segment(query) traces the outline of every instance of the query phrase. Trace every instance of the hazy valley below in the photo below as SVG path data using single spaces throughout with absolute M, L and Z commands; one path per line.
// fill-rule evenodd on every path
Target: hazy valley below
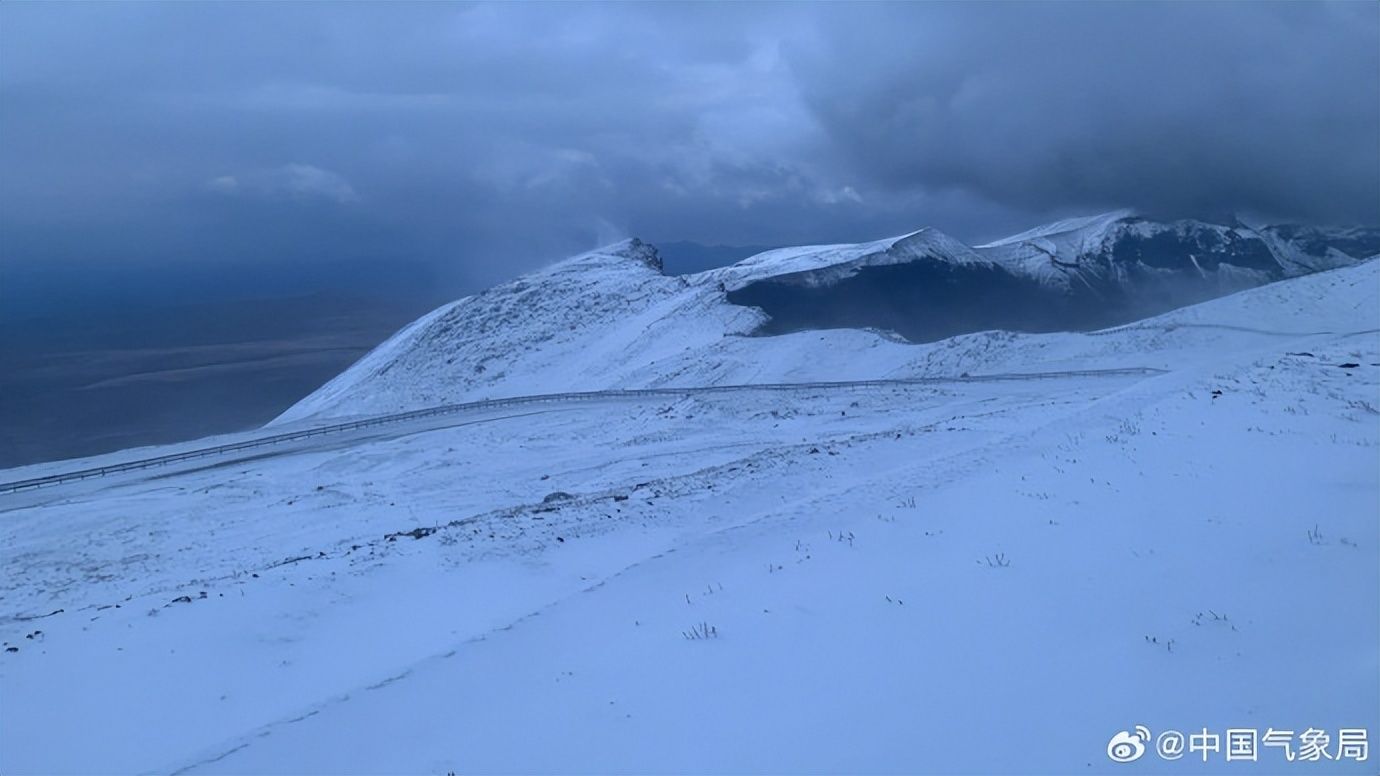
M 427 307 L 428 303 L 317 296 L 245 301 L 220 301 L 162 307 L 69 312 L 65 316 L 6 321 L 0 350 L 0 468 L 98 454 L 131 447 L 165 443 L 259 427 L 348 366 Z

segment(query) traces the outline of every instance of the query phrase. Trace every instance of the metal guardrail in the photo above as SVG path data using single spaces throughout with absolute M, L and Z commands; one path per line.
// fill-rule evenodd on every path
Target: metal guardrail
M 991 375 L 824 382 L 753 384 L 676 388 L 658 388 L 573 392 L 521 396 L 444 405 L 283 433 L 232 443 L 0 484 L 0 493 L 11 493 L 166 465 L 317 437 L 403 422 L 479 410 L 532 404 L 648 397 L 689 397 L 697 394 L 751 391 L 785 391 L 828 390 L 970 382 L 1010 381 L 1087 376 L 1144 375 L 1161 374 L 1164 370 L 1144 368 L 1001 374 Z

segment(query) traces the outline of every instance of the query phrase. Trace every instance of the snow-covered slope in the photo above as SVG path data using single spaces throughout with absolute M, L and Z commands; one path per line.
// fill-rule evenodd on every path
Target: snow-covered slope
M 1135 211 L 1128 209 L 1121 209 L 1095 215 L 1064 219 L 1038 226 L 1026 231 L 982 245 L 977 246 L 978 250 L 988 249 L 1046 239 L 1052 241 L 1065 238 L 1069 235 L 1086 235 L 1090 237 L 1106 235 L 1116 223 L 1136 216 Z
M 312 417 L 395 411 L 458 401 L 531 393 L 673 385 L 869 377 L 901 369 L 889 355 L 880 366 L 868 354 L 897 351 L 893 339 L 930 342 L 986 330 L 1045 331 L 1097 329 L 1312 270 L 1356 264 L 1360 248 L 1380 247 L 1380 231 L 1274 227 L 1259 231 L 1187 221 L 1161 224 L 1121 211 L 1059 222 L 974 249 L 932 228 L 869 243 L 776 249 L 732 265 L 689 276 L 665 277 L 653 247 L 633 240 L 584 254 L 441 308 L 403 330 L 331 382 L 284 413 L 279 422 Z M 746 336 L 800 334 L 778 341 Z
M 395 335 L 335 379 L 285 413 L 277 423 L 314 415 L 342 415 L 391 411 L 470 399 L 615 387 L 631 383 L 627 371 L 653 367 L 683 352 L 701 349 L 727 335 L 748 333 L 764 321 L 757 311 L 727 304 L 720 290 L 662 274 L 654 249 L 638 241 L 631 240 L 575 257 L 436 310 Z
M 992 263 L 961 242 L 931 227 L 910 234 L 867 243 L 783 248 L 764 252 L 727 267 L 710 270 L 691 277 L 696 283 L 721 284 L 728 290 L 738 290 L 753 283 L 767 280 L 811 287 L 828 286 L 855 275 L 865 268 L 890 266 L 919 262 L 932 262 L 960 266 L 988 266 Z
M 730 303 L 726 293 L 766 279 L 809 287 L 832 285 L 864 268 L 923 262 L 959 265 L 991 265 L 957 241 L 929 228 L 910 235 L 865 244 L 782 249 L 760 254 L 730 267 L 689 276 L 665 277 L 652 247 L 635 239 L 583 254 L 434 311 L 388 340 L 336 379 L 286 412 L 278 422 L 325 414 L 334 415 L 393 410 L 492 396 L 655 385 L 704 379 L 709 384 L 750 377 L 738 368 L 717 369 L 697 356 L 724 338 L 751 334 L 768 321 L 757 308 Z M 770 369 L 754 371 L 750 379 L 770 379 L 781 374 Z M 779 361 L 782 349 L 772 348 L 763 361 Z
M 850 295 L 864 269 L 919 272 L 935 283 L 925 310 L 933 313 L 943 304 L 998 303 L 961 296 L 943 282 L 952 273 L 993 273 L 999 270 L 957 242 L 931 229 L 906 236 L 867 244 L 774 250 L 729 267 L 689 276 L 668 277 L 660 273 L 653 247 L 634 240 L 579 256 L 441 308 L 403 330 L 331 382 L 287 411 L 277 422 L 393 412 L 443 404 L 516 395 L 623 388 L 914 377 L 949 371 L 998 372 L 1052 359 L 1050 349 L 1063 338 L 991 330 L 919 345 L 867 328 L 771 329 L 794 313 L 820 320 L 832 304 L 876 318 L 885 312 Z M 1165 336 L 1177 347 L 1186 334 L 1164 334 L 1165 328 L 1196 314 L 1191 307 L 1144 323 L 1137 347 L 1154 354 Z M 1268 311 L 1229 313 L 1232 308 L 1275 293 L 1266 288 L 1210 304 L 1213 317 L 1256 320 Z M 1309 289 L 1339 281 L 1330 275 L 1305 280 L 1290 297 L 1309 300 L 1331 296 Z M 1117 232 L 1121 219 L 1077 223 L 1075 231 Z M 1030 239 L 1072 240 L 1062 227 L 1050 226 L 1050 234 L 1011 243 L 1025 246 Z M 1310 306 L 1302 314 L 1313 323 L 1333 314 Z M 1370 277 L 1380 265 L 1359 267 L 1357 277 Z M 1062 365 L 1074 364 L 1080 356 L 1074 352 L 1057 360 Z M 1016 300 L 1006 300 L 1004 312 L 1020 314 Z M 1271 318 L 1284 326 L 1289 315 L 1280 309 Z M 756 304 L 772 309 L 779 319 L 767 319 Z M 1018 297 L 1032 291 L 1024 286 L 1011 289 Z M 769 337 L 748 335 L 761 332 L 788 332 Z
M 1104 293 L 1134 291 L 1152 276 L 1181 274 L 1216 283 L 1229 290 L 1352 264 L 1380 252 L 1380 229 L 1355 228 L 1333 229 L 1284 225 L 1254 228 L 1238 223 L 1223 225 L 1191 220 L 1159 222 L 1136 215 L 1133 211 L 1121 210 L 1091 217 L 1064 220 L 977 247 L 978 253 L 1016 272 L 1052 286 L 1072 290 L 1086 288 Z
M 631 382 L 832 375 L 1082 370 L 1030 379 L 830 390 L 749 392 L 547 406 L 541 412 L 452 418 L 450 424 L 166 470 L 0 497 L 0 773 L 1095 773 L 1112 772 L 1374 773 L 1374 761 L 1293 762 L 1266 746 L 1256 762 L 1225 762 L 1226 728 L 1252 728 L 1327 732 L 1333 759 L 1343 727 L 1380 735 L 1380 519 L 1380 262 L 1275 283 L 1110 331 L 1030 335 L 979 333 L 921 346 L 858 331 L 802 332 L 773 338 L 702 336 L 685 354 L 635 337 L 616 344 L 645 354 L 608 363 Z M 467 304 L 511 316 L 502 329 L 526 369 L 555 368 L 601 341 L 522 325 L 542 281 L 438 311 L 337 384 L 329 410 L 343 413 L 476 391 L 475 385 L 422 383 L 447 376 L 446 362 L 496 354 L 436 327 Z M 591 334 L 621 336 L 616 306 L 653 324 L 692 300 L 705 300 L 678 318 L 746 326 L 716 290 L 657 277 L 634 244 L 552 268 L 574 286 L 596 272 L 620 279 L 618 296 L 583 286 Z M 1167 762 L 1150 748 L 1134 766 L 1107 760 L 1108 739 L 1135 726 L 1219 736 L 1219 750 Z M 603 379 L 589 362 L 554 374 Z M 1154 375 L 1098 371 L 1129 366 L 1162 368 Z M 500 391 L 518 372 L 482 385 Z
M 1366 257 L 1380 253 L 1380 229 L 1359 227 L 1333 228 L 1291 225 L 1274 225 L 1255 230 L 1268 245 L 1288 276 L 1294 276 L 1354 264 Z

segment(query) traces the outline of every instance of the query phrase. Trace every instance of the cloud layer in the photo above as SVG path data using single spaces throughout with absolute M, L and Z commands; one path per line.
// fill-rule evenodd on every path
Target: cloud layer
M 471 5 L 435 4 L 6 4 L 0 7 L 0 257 L 3 261 L 426 262 L 455 284 L 482 285 L 621 233 L 661 240 L 764 244 L 860 239 L 934 225 L 968 239 L 992 237 L 1053 217 L 1125 206 L 1168 215 L 1218 216 L 1238 211 L 1269 220 L 1380 222 L 1380 7 L 1374 4 L 929 4 Z

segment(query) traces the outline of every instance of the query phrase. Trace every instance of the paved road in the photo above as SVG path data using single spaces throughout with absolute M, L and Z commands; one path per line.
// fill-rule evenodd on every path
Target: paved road
M 845 390 L 952 383 L 970 383 L 1080 377 L 1146 376 L 1161 374 L 1163 370 L 1144 368 L 1113 369 L 994 374 L 881 380 L 737 385 L 572 392 L 522 396 L 445 405 L 254 437 L 249 439 L 162 455 L 61 472 L 44 476 L 0 483 L 0 495 L 13 493 L 204 459 L 239 460 L 261 457 L 270 447 L 298 449 L 342 442 L 355 443 L 378 435 L 369 432 L 395 426 L 520 407 L 653 398 L 681 398 L 698 395 L 751 391 L 800 391 Z M 502 414 L 476 419 L 468 422 L 488 422 L 535 413 Z M 447 422 L 427 427 L 462 425 L 456 422 Z

